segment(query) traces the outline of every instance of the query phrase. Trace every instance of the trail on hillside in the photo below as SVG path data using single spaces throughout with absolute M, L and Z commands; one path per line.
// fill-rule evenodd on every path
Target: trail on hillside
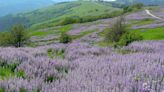
M 145 9 L 146 13 L 154 18 L 161 20 L 163 20 L 164 22 L 164 19 L 157 16 L 151 13 L 149 10 Z

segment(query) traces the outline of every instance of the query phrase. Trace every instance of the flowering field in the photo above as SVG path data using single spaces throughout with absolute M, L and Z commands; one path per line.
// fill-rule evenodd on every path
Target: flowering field
M 162 92 L 164 88 L 164 55 L 164 41 L 147 41 L 143 42 L 135 42 L 126 47 L 121 50 L 129 52 L 125 54 L 118 53 L 111 48 L 107 47 L 104 48 L 90 45 L 89 43 L 76 42 L 66 45 L 60 44 L 45 46 L 34 48 L 11 48 L 0 48 L 0 69 L 8 69 L 9 71 L 8 73 L 0 71 L 0 92 L 20 92 L 18 91 L 25 92 Z M 6 68 L 13 65 L 16 65 L 12 69 Z
M 99 20 L 91 23 L 81 24 L 74 24 L 61 27 L 53 28 L 32 32 L 30 35 L 32 36 L 31 41 L 45 46 L 39 46 L 34 48 L 30 47 L 15 48 L 13 47 L 0 47 L 0 92 L 164 92 L 164 39 L 163 29 L 164 24 L 162 20 L 157 20 L 148 15 L 144 12 L 138 12 L 127 15 L 126 18 L 128 20 L 127 24 L 130 25 L 130 30 L 135 31 L 139 33 L 147 40 L 155 40 L 153 41 L 148 41 L 134 42 L 125 47 L 120 48 L 122 49 L 117 50 L 111 47 L 101 47 L 94 44 L 94 43 L 102 41 L 105 34 L 104 29 L 109 29 L 114 18 L 106 19 Z M 58 39 L 61 32 L 66 32 L 75 38 L 71 43 L 67 44 L 59 44 Z M 161 16 L 164 14 L 157 11 L 154 13 Z

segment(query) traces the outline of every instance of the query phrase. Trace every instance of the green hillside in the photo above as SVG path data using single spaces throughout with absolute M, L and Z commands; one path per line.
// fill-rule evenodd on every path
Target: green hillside
M 12 25 L 17 24 L 19 23 L 24 24 L 34 30 L 34 29 L 50 27 L 54 26 L 59 25 L 59 23 L 63 20 L 67 18 L 72 18 L 87 19 L 88 16 L 90 20 L 89 21 L 90 21 L 102 18 L 111 17 L 112 17 L 114 13 L 112 12 L 115 12 L 115 14 L 119 14 L 121 10 L 117 8 L 113 8 L 111 4 L 110 3 L 96 2 L 64 2 L 66 3 L 61 3 L 55 4 L 46 8 L 41 9 L 26 13 L 20 14 L 13 16 L 14 15 L 7 16 L 0 18 L 0 30 L 2 31 L 9 30 L 9 29 Z M 83 20 L 83 22 L 87 22 L 88 20 Z M 116 12 L 117 11 L 119 12 Z M 20 21 L 17 21 L 18 20 Z

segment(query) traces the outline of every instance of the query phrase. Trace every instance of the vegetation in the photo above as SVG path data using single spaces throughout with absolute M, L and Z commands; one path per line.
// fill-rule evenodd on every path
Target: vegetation
M 136 3 L 138 4 L 135 4 L 123 7 L 124 13 L 130 12 L 141 9 L 143 8 L 141 7 L 145 6 L 141 3 Z
M 99 19 L 111 18 L 117 16 L 121 15 L 123 13 L 120 11 L 113 11 L 115 12 L 111 12 L 110 14 L 107 13 L 102 15 L 94 16 L 92 14 L 92 16 L 78 17 L 80 16 L 72 17 L 68 17 L 63 20 L 60 21 L 59 24 L 56 25 L 66 25 L 76 23 L 82 23 L 95 21 Z
M 122 10 L 118 8 L 114 8 L 110 3 L 96 2 L 68 2 L 66 3 L 61 3 L 50 6 L 46 8 L 41 9 L 26 13 L 19 14 L 17 15 L 13 15 L 7 16 L 0 18 L 0 24 L 3 26 L 0 26 L 1 31 L 8 31 L 11 26 L 17 24 L 22 24 L 26 26 L 27 27 L 29 27 L 34 30 L 46 28 L 52 27 L 58 25 L 77 23 L 94 21 L 95 20 L 104 18 L 108 18 L 116 16 L 121 14 L 122 12 Z
M 125 30 L 126 26 L 125 28 L 125 22 L 124 17 L 120 16 L 122 17 L 119 17 L 113 25 L 111 29 L 111 31 L 110 29 L 106 36 L 106 40 L 109 41 L 114 42 L 118 42 L 123 34 L 126 32 L 126 28 Z
M 15 63 L 14 64 L 10 64 L 2 63 L 0 65 L 0 79 L 3 79 L 8 78 L 12 76 L 14 76 L 24 78 L 25 76 L 24 71 L 16 71 L 16 67 L 19 65 Z
M 5 34 L 5 33 L 1 35 L 5 37 L 1 37 L 0 40 L 1 40 L 0 45 L 5 46 L 11 46 L 20 47 L 24 46 L 27 42 L 29 38 L 28 37 L 27 32 L 25 30 L 24 26 L 20 25 L 17 25 L 13 26 L 13 27 L 10 32 Z
M 62 33 L 59 39 L 60 39 L 60 43 L 66 43 L 64 44 L 71 42 L 72 38 L 67 34 L 66 33 Z
M 119 17 L 113 25 L 111 29 L 112 30 L 109 30 L 105 38 L 106 41 L 114 43 L 114 47 L 115 45 L 118 46 L 116 45 L 122 46 L 126 46 L 131 43 L 131 42 L 136 41 L 142 40 L 142 36 L 139 35 L 135 33 L 129 32 L 127 31 L 124 17 L 122 16 L 120 17 Z
M 47 51 L 48 57 L 53 58 L 51 59 L 59 57 L 63 59 L 64 59 L 64 54 L 65 50 L 63 49 L 55 50 L 51 48 L 50 47 Z
M 118 43 L 120 46 L 126 46 L 134 41 L 138 41 L 143 40 L 143 37 L 142 36 L 132 32 L 126 32 L 126 33 L 122 35 Z
M 134 32 L 142 36 L 144 40 L 163 40 L 164 38 L 164 27 L 160 27 L 158 28 L 153 28 L 141 29 L 137 29 L 133 30 Z

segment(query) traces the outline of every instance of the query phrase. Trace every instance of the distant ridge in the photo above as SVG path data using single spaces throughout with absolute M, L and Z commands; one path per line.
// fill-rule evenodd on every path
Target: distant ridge
M 51 0 L 0 0 L 0 16 L 3 16 L 9 14 L 14 14 L 22 12 L 25 12 L 36 9 L 46 6 L 50 5 L 54 3 L 56 3 Z

